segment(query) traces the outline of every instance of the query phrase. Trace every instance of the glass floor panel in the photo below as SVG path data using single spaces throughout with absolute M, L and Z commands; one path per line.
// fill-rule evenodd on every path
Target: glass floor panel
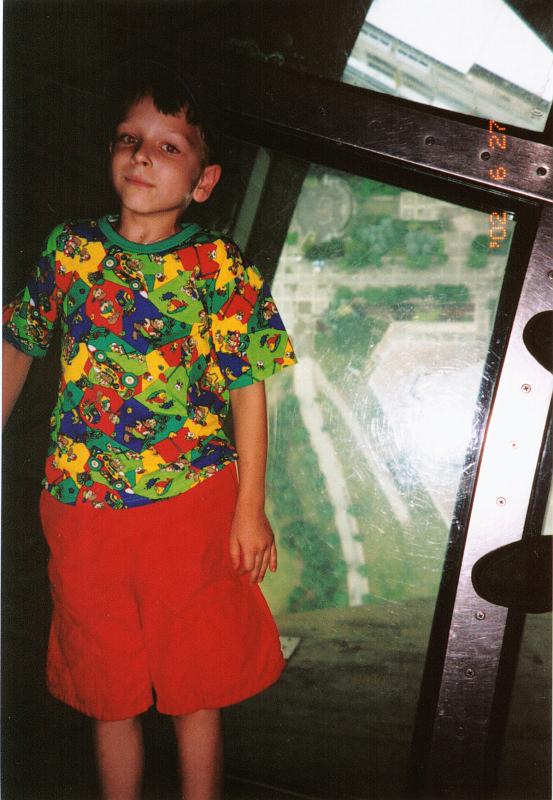
M 499 234 L 490 215 L 352 175 L 313 166 L 307 172 L 272 286 L 275 300 L 294 343 L 300 363 L 267 381 L 270 427 L 267 507 L 279 545 L 279 571 L 262 585 L 288 650 L 288 667 L 277 686 L 227 712 L 229 761 L 241 776 L 315 796 L 341 798 L 398 797 L 403 789 L 414 717 L 446 544 L 466 451 L 473 435 L 472 423 L 515 221 L 507 219 Z

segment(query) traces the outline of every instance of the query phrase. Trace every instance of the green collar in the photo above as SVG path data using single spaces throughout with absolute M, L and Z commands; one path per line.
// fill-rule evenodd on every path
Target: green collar
M 115 215 L 105 215 L 98 220 L 98 225 L 101 231 L 112 244 L 122 248 L 127 252 L 133 252 L 138 254 L 155 253 L 162 252 L 174 249 L 185 244 L 195 235 L 202 230 L 200 226 L 195 223 L 185 223 L 179 232 L 171 237 L 151 244 L 141 244 L 130 241 L 119 235 L 111 225 L 120 218 Z

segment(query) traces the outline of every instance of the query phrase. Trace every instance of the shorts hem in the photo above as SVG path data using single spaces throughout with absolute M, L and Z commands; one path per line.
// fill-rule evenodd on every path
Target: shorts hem
M 47 688 L 50 694 L 56 699 L 88 717 L 101 721 L 116 721 L 133 718 L 146 712 L 155 703 L 152 697 L 131 709 L 120 712 L 111 713 L 107 712 L 101 712 L 94 709 L 88 704 L 79 700 L 72 696 L 68 696 L 62 692 L 58 692 L 47 683 Z
M 47 684 L 47 689 L 53 697 L 90 718 L 102 721 L 115 721 L 132 718 L 141 715 L 154 705 L 159 713 L 169 716 L 179 716 L 194 713 L 201 710 L 225 708 L 253 697 L 276 683 L 281 676 L 287 662 L 283 660 L 267 679 L 254 687 L 245 687 L 230 694 L 218 697 L 213 695 L 198 700 L 193 703 L 178 704 L 165 703 L 159 700 L 155 701 L 151 698 L 124 711 L 112 713 L 98 711 L 85 702 L 80 701 L 73 696 L 69 696 Z
M 283 660 L 265 681 L 261 682 L 254 687 L 248 686 L 234 692 L 232 694 L 228 693 L 223 696 L 218 697 L 213 695 L 199 699 L 193 704 L 181 704 L 181 705 L 166 703 L 157 699 L 156 706 L 158 712 L 164 715 L 173 716 L 179 716 L 194 713 L 197 711 L 208 709 L 221 709 L 238 703 L 253 697 L 267 689 L 278 681 L 287 663 Z

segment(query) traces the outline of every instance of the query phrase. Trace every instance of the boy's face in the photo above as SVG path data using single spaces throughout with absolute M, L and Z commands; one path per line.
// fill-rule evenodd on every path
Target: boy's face
M 159 221 L 177 220 L 193 199 L 198 203 L 207 200 L 220 177 L 220 165 L 204 165 L 205 146 L 198 127 L 190 125 L 182 112 L 178 116 L 166 115 L 157 110 L 151 98 L 147 97 L 140 102 L 131 106 L 124 121 L 119 124 L 111 148 L 111 175 L 113 184 L 122 204 L 122 211 Z

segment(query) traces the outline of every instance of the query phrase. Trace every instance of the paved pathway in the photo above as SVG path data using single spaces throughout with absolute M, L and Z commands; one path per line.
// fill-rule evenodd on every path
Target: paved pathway
M 299 403 L 302 420 L 310 436 L 312 448 L 317 456 L 320 469 L 325 479 L 330 500 L 334 508 L 334 517 L 347 569 L 347 583 L 350 606 L 362 605 L 364 596 L 369 593 L 369 580 L 358 571 L 365 562 L 362 545 L 354 538 L 359 532 L 356 519 L 347 511 L 351 501 L 348 494 L 346 482 L 340 461 L 331 438 L 324 430 L 324 419 L 315 394 L 315 363 L 310 357 L 303 357 L 293 369 L 294 387 Z

